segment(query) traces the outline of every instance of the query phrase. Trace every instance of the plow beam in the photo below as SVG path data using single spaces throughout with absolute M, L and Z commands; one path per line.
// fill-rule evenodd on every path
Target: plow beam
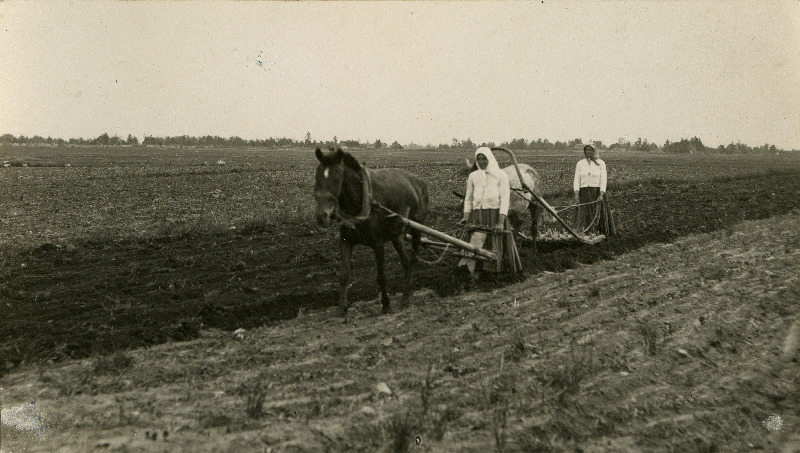
M 475 246 L 467 242 L 451 236 L 404 217 L 398 216 L 401 222 L 409 228 L 423 233 L 429 236 L 450 244 L 460 249 L 470 252 L 479 257 L 493 261 L 498 260 L 495 254 L 487 250 Z
M 484 261 L 491 261 L 490 259 L 483 256 L 476 255 L 459 249 L 455 245 L 442 242 L 434 241 L 422 236 L 421 241 L 421 245 L 425 247 L 442 251 L 446 250 L 449 255 L 472 258 Z M 410 241 L 412 238 L 410 234 L 406 234 L 406 240 Z M 452 246 L 453 249 L 447 249 Z

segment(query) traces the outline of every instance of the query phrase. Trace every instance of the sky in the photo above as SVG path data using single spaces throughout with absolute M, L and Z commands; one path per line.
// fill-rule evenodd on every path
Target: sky
M 274 137 L 351 140 L 430 144 L 450 143 L 453 139 L 500 143 L 514 139 L 599 140 L 606 144 L 642 137 L 658 144 L 698 136 L 708 147 L 740 142 L 754 147 L 768 143 L 784 149 L 800 149 L 800 3 L 796 1 L 705 1 L 363 2 L 164 2 L 28 2 L 0 1 L 0 134 L 69 138 L 93 138 L 102 134 L 146 136 L 213 135 L 259 139 Z

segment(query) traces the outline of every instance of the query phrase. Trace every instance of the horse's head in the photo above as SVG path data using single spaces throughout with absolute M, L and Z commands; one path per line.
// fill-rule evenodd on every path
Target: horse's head
M 459 176 L 467 177 L 470 173 L 474 171 L 478 168 L 476 163 L 472 161 L 468 158 L 464 158 L 464 165 L 459 166 L 459 173 L 458 171 Z
M 323 226 L 329 226 L 334 217 L 335 210 L 342 187 L 344 176 L 344 170 L 342 162 L 344 152 L 340 148 L 327 154 L 323 154 L 320 148 L 316 148 L 315 154 L 319 162 L 317 167 L 315 176 L 314 195 L 317 205 L 315 215 L 318 223 Z

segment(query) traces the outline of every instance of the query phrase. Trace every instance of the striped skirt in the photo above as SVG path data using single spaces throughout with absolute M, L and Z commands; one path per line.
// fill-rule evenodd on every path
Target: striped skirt
M 596 201 L 600 194 L 600 187 L 582 187 L 579 192 L 579 205 L 577 209 L 575 223 L 577 233 L 584 233 L 598 234 L 602 234 L 608 237 L 616 234 L 616 226 L 609 205 L 609 198 L 608 193 L 604 193 L 603 200 L 599 203 L 591 203 Z
M 473 230 L 468 241 L 479 247 L 491 251 L 501 258 L 496 262 L 476 260 L 476 269 L 491 272 L 501 272 L 505 270 L 515 273 L 522 270 L 521 260 L 515 242 L 508 218 L 506 217 L 503 232 L 485 231 L 479 229 Z M 499 209 L 476 209 L 471 212 L 470 221 L 470 226 L 493 229 L 499 217 Z M 458 265 L 465 264 L 472 259 L 464 258 Z M 475 234 L 485 232 L 485 241 L 480 243 L 484 235 Z

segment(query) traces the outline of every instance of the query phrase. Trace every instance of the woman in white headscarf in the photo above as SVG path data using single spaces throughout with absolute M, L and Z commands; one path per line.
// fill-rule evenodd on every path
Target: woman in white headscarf
M 485 271 L 498 272 L 505 270 L 516 272 L 521 271 L 521 263 L 507 216 L 510 202 L 510 187 L 507 174 L 501 170 L 490 148 L 482 146 L 475 151 L 475 161 L 478 168 L 468 176 L 464 204 L 464 213 L 461 223 L 470 225 L 472 230 L 470 241 L 473 245 L 493 251 L 500 259 L 496 262 L 482 262 L 480 268 Z M 472 272 L 477 266 L 476 260 L 464 258 L 459 265 L 467 265 Z
M 611 236 L 616 234 L 616 226 L 609 205 L 606 193 L 607 187 L 607 171 L 605 162 L 599 158 L 597 151 L 593 146 L 587 144 L 584 148 L 585 159 L 581 159 L 576 165 L 573 187 L 576 202 L 578 206 L 576 213 L 576 227 L 581 233 L 585 230 L 590 233 Z

